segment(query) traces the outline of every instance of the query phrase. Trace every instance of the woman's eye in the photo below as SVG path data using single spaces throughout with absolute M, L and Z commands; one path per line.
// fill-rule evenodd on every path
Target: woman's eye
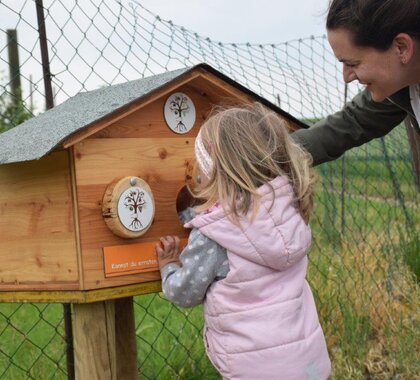
M 357 64 L 352 64 L 346 63 L 345 66 L 352 69 L 353 68 L 357 67 Z

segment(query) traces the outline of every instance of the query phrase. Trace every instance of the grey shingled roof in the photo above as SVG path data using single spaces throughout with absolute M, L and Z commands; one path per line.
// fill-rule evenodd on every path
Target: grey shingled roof
M 10 130 L 0 134 L 0 165 L 10 163 L 39 159 L 53 150 L 70 136 L 106 116 L 138 100 L 144 96 L 170 82 L 188 71 L 191 71 L 199 67 L 217 76 L 229 84 L 250 95 L 263 104 L 303 128 L 309 127 L 305 124 L 269 101 L 208 65 L 202 63 L 192 67 L 188 67 L 141 79 L 98 89 L 90 92 L 80 93 L 48 111 L 21 124 Z
M 96 121 L 136 100 L 169 82 L 192 68 L 184 68 L 154 76 L 102 88 L 92 91 L 81 93 L 67 100 L 61 104 L 5 132 L 0 134 L 0 164 L 33 160 L 38 159 L 50 152 L 68 137 Z

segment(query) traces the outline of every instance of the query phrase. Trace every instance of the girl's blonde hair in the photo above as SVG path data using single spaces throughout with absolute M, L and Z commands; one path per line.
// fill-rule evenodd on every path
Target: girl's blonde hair
M 293 188 L 297 206 L 303 218 L 307 221 L 313 206 L 313 185 L 315 181 L 314 173 L 311 167 L 312 158 L 303 148 L 293 142 L 289 136 L 286 122 L 279 117 L 275 112 L 269 110 L 259 103 L 255 103 L 239 107 L 225 108 L 215 108 L 201 128 L 201 135 L 202 141 L 214 163 L 212 175 L 206 181 L 205 186 L 191 189 L 194 196 L 206 201 L 196 208 L 201 212 L 219 201 L 224 209 L 232 215 L 233 219 L 237 221 L 240 214 L 247 214 L 252 207 L 254 216 L 259 206 L 257 189 L 275 178 L 279 176 L 288 176 Z

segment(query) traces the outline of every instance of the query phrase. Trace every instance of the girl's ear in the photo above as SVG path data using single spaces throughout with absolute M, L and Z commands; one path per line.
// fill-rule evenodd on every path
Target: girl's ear
M 413 39 L 409 34 L 405 33 L 400 33 L 393 39 L 393 44 L 396 50 L 398 58 L 399 58 L 402 64 L 404 64 L 408 63 L 411 59 L 414 53 L 414 43 Z

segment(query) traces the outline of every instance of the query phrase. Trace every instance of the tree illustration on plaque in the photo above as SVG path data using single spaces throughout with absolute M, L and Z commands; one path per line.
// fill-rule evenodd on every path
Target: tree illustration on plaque
M 181 134 L 187 133 L 193 126 L 195 121 L 196 114 L 194 105 L 192 101 L 186 94 L 179 92 L 170 95 L 166 101 L 164 111 L 166 121 L 169 127 L 175 132 Z
M 143 228 L 143 225 L 140 220 L 140 214 L 142 210 L 146 203 L 144 199 L 144 192 L 137 188 L 133 189 L 128 191 L 130 192 L 125 196 L 124 203 L 125 207 L 130 211 L 132 220 L 130 225 L 131 229 L 135 230 L 139 230 Z
M 183 119 L 187 113 L 189 109 L 186 96 L 175 96 L 173 100 L 171 100 L 170 105 L 170 110 L 175 114 L 177 122 L 176 129 L 179 132 L 184 132 L 186 131 L 186 127 L 184 123 L 183 124 Z

